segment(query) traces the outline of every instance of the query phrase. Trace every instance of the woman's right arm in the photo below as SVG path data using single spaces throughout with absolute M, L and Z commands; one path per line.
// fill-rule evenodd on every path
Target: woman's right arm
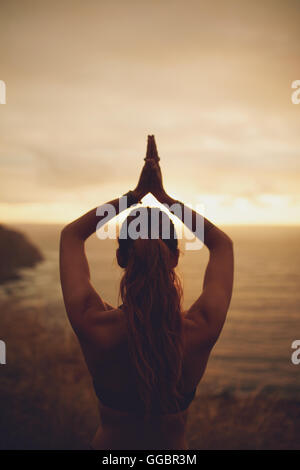
M 207 334 L 207 339 L 214 343 L 218 338 L 223 327 L 232 296 L 234 266 L 233 243 L 229 236 L 207 219 L 196 212 L 179 201 L 176 201 L 166 195 L 160 200 L 165 202 L 170 207 L 174 204 L 180 204 L 182 208 L 182 214 L 190 213 L 188 217 L 183 217 L 182 221 L 190 230 L 195 232 L 195 227 L 199 226 L 199 218 L 202 218 L 202 222 L 204 229 L 201 233 L 205 236 L 203 241 L 209 251 L 209 261 L 205 273 L 201 295 L 192 305 L 188 311 L 186 317 L 193 321 L 196 325 L 202 327 L 204 318 Z
M 202 292 L 200 296 L 192 305 L 187 312 L 186 316 L 193 324 L 199 332 L 199 338 L 207 341 L 209 345 L 213 345 L 219 336 L 225 321 L 232 295 L 234 263 L 233 250 L 233 243 L 229 236 L 204 217 L 181 202 L 170 197 L 165 191 L 163 186 L 162 175 L 159 163 L 156 147 L 153 146 L 153 154 L 150 155 L 152 171 L 150 190 L 160 203 L 166 205 L 177 217 L 176 204 L 181 206 L 181 215 L 180 220 L 205 244 L 209 251 L 209 259 L 204 278 Z M 172 209 L 173 204 L 175 209 L 174 213 Z M 154 136 L 150 137 L 154 140 Z
M 233 243 L 229 236 L 207 219 L 179 201 L 173 199 L 165 193 L 157 195 L 160 202 L 171 208 L 174 204 L 180 204 L 182 214 L 188 215 L 188 217 L 182 217 L 182 222 L 193 232 L 197 235 L 196 227 L 205 227 L 199 232 L 205 237 L 203 241 L 209 251 L 209 259 L 204 278 L 202 292 L 200 296 L 192 305 L 188 310 L 185 318 L 189 319 L 193 322 L 195 326 L 199 327 L 205 335 L 205 339 L 212 345 L 216 342 L 222 330 L 230 303 L 232 294 L 234 265 L 233 248 Z
M 219 337 L 224 324 L 232 295 L 234 262 L 233 257 L 233 243 L 228 235 L 207 219 L 192 209 L 181 202 L 172 198 L 165 192 L 161 181 L 154 190 L 154 196 L 158 199 L 161 204 L 167 205 L 175 215 L 178 215 L 177 211 L 172 211 L 172 206 L 176 208 L 176 203 L 181 206 L 182 221 L 195 235 L 199 237 L 209 250 L 209 260 L 206 268 L 201 295 L 192 305 L 187 312 L 185 318 L 189 319 L 201 332 L 201 338 L 207 340 L 209 345 L 213 345 Z M 160 172 L 159 164 L 155 163 L 156 170 Z

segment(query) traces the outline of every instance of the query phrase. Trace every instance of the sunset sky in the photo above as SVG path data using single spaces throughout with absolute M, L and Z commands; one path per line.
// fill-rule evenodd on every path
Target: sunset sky
M 6 104 L 0 106 L 0 222 L 69 222 L 91 208 L 113 199 L 135 187 L 145 154 L 148 134 L 155 134 L 166 189 L 171 195 L 191 205 L 204 204 L 206 217 L 219 224 L 300 224 L 300 105 L 291 104 L 292 82 L 300 78 L 300 1 L 254 0 L 250 1 L 98 0 L 27 1 L 0 0 L 0 79 L 5 81 L 7 89 Z

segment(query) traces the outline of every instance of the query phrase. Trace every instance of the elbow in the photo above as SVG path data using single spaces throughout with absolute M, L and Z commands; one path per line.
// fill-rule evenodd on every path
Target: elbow
M 71 224 L 66 224 L 68 225 L 65 225 L 62 229 L 60 233 L 60 238 L 62 239 L 71 234 L 72 233 L 73 233 Z
M 231 256 L 233 257 L 234 253 L 233 241 L 230 237 L 226 235 L 226 239 L 225 243 L 224 248 L 230 255 Z
M 229 246 L 233 249 L 233 241 L 227 234 L 226 236 L 227 242 Z
M 213 245 L 210 248 L 211 251 L 215 250 L 219 251 L 220 250 L 232 253 L 233 255 L 233 241 L 228 235 L 223 232 L 222 231 L 219 235 L 219 237 L 215 240 Z
M 82 237 L 78 229 L 78 228 L 74 222 L 71 222 L 63 227 L 61 231 L 60 238 L 62 240 L 67 239 L 69 240 L 70 238 L 74 240 L 82 241 L 86 240 Z
M 61 250 L 65 242 L 66 234 L 67 230 L 66 232 L 66 226 L 64 226 L 60 232 L 60 241 L 59 239 L 60 250 Z
M 213 250 L 223 248 L 229 248 L 233 250 L 233 241 L 225 232 L 220 229 L 216 227 L 214 227 L 209 233 L 209 237 L 207 237 L 206 244 L 209 250 Z
M 223 243 L 227 245 L 228 246 L 233 247 L 233 240 L 229 237 L 230 236 L 223 231 L 221 229 L 219 234 L 220 236 L 220 238 L 219 239 L 221 243 Z
M 225 232 L 221 231 L 220 235 L 219 242 L 220 245 L 232 250 L 233 252 L 233 241 Z
M 69 232 L 69 224 L 68 224 L 66 225 L 62 228 L 62 229 L 60 233 L 61 238 Z

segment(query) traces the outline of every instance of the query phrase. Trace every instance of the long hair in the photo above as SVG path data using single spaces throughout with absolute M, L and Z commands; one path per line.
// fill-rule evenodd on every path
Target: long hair
M 121 229 L 118 240 L 119 245 L 118 252 L 119 265 L 125 269 L 120 285 L 120 293 L 125 309 L 127 320 L 129 350 L 136 370 L 137 386 L 140 398 L 143 404 L 145 416 L 154 413 L 158 410 L 163 413 L 179 411 L 179 401 L 181 397 L 179 386 L 182 370 L 182 359 L 183 353 L 181 308 L 182 290 L 181 283 L 174 270 L 178 260 L 178 242 L 174 225 L 166 213 L 156 208 L 140 207 L 133 210 L 124 222 Z M 139 226 L 139 234 L 132 232 Z

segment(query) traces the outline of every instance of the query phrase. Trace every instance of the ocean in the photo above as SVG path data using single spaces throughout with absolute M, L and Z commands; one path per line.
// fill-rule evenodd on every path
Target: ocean
M 300 227 L 241 226 L 221 227 L 230 235 L 234 242 L 235 252 L 235 275 L 233 296 L 225 325 L 220 337 L 211 354 L 205 375 L 197 389 L 215 393 L 234 390 L 242 394 L 258 390 L 275 391 L 284 396 L 299 398 L 300 386 L 300 365 L 294 365 L 291 360 L 291 343 L 300 337 Z M 66 341 L 71 333 L 64 310 L 59 280 L 58 263 L 58 252 L 59 236 L 61 227 L 56 225 L 24 225 L 14 227 L 24 232 L 43 252 L 46 260 L 35 268 L 22 270 L 22 279 L 0 286 L 0 300 L 2 304 L 8 301 L 38 312 L 40 306 L 48 312 L 44 325 L 47 331 L 47 321 L 49 325 L 49 331 L 66 330 Z M 92 282 L 103 298 L 114 305 L 118 305 L 118 289 L 121 273 L 115 258 L 116 240 L 100 240 L 94 235 L 87 243 L 87 252 L 91 268 Z M 183 251 L 179 261 L 178 271 L 183 280 L 184 292 L 184 307 L 187 308 L 200 296 L 204 271 L 208 258 L 208 252 L 205 247 L 197 251 Z M 10 342 L 7 346 L 7 356 L 9 362 L 10 350 L 14 335 L 10 335 Z M 21 324 L 14 324 L 14 329 L 21 328 Z M 0 320 L 0 340 L 1 338 L 1 318 Z

